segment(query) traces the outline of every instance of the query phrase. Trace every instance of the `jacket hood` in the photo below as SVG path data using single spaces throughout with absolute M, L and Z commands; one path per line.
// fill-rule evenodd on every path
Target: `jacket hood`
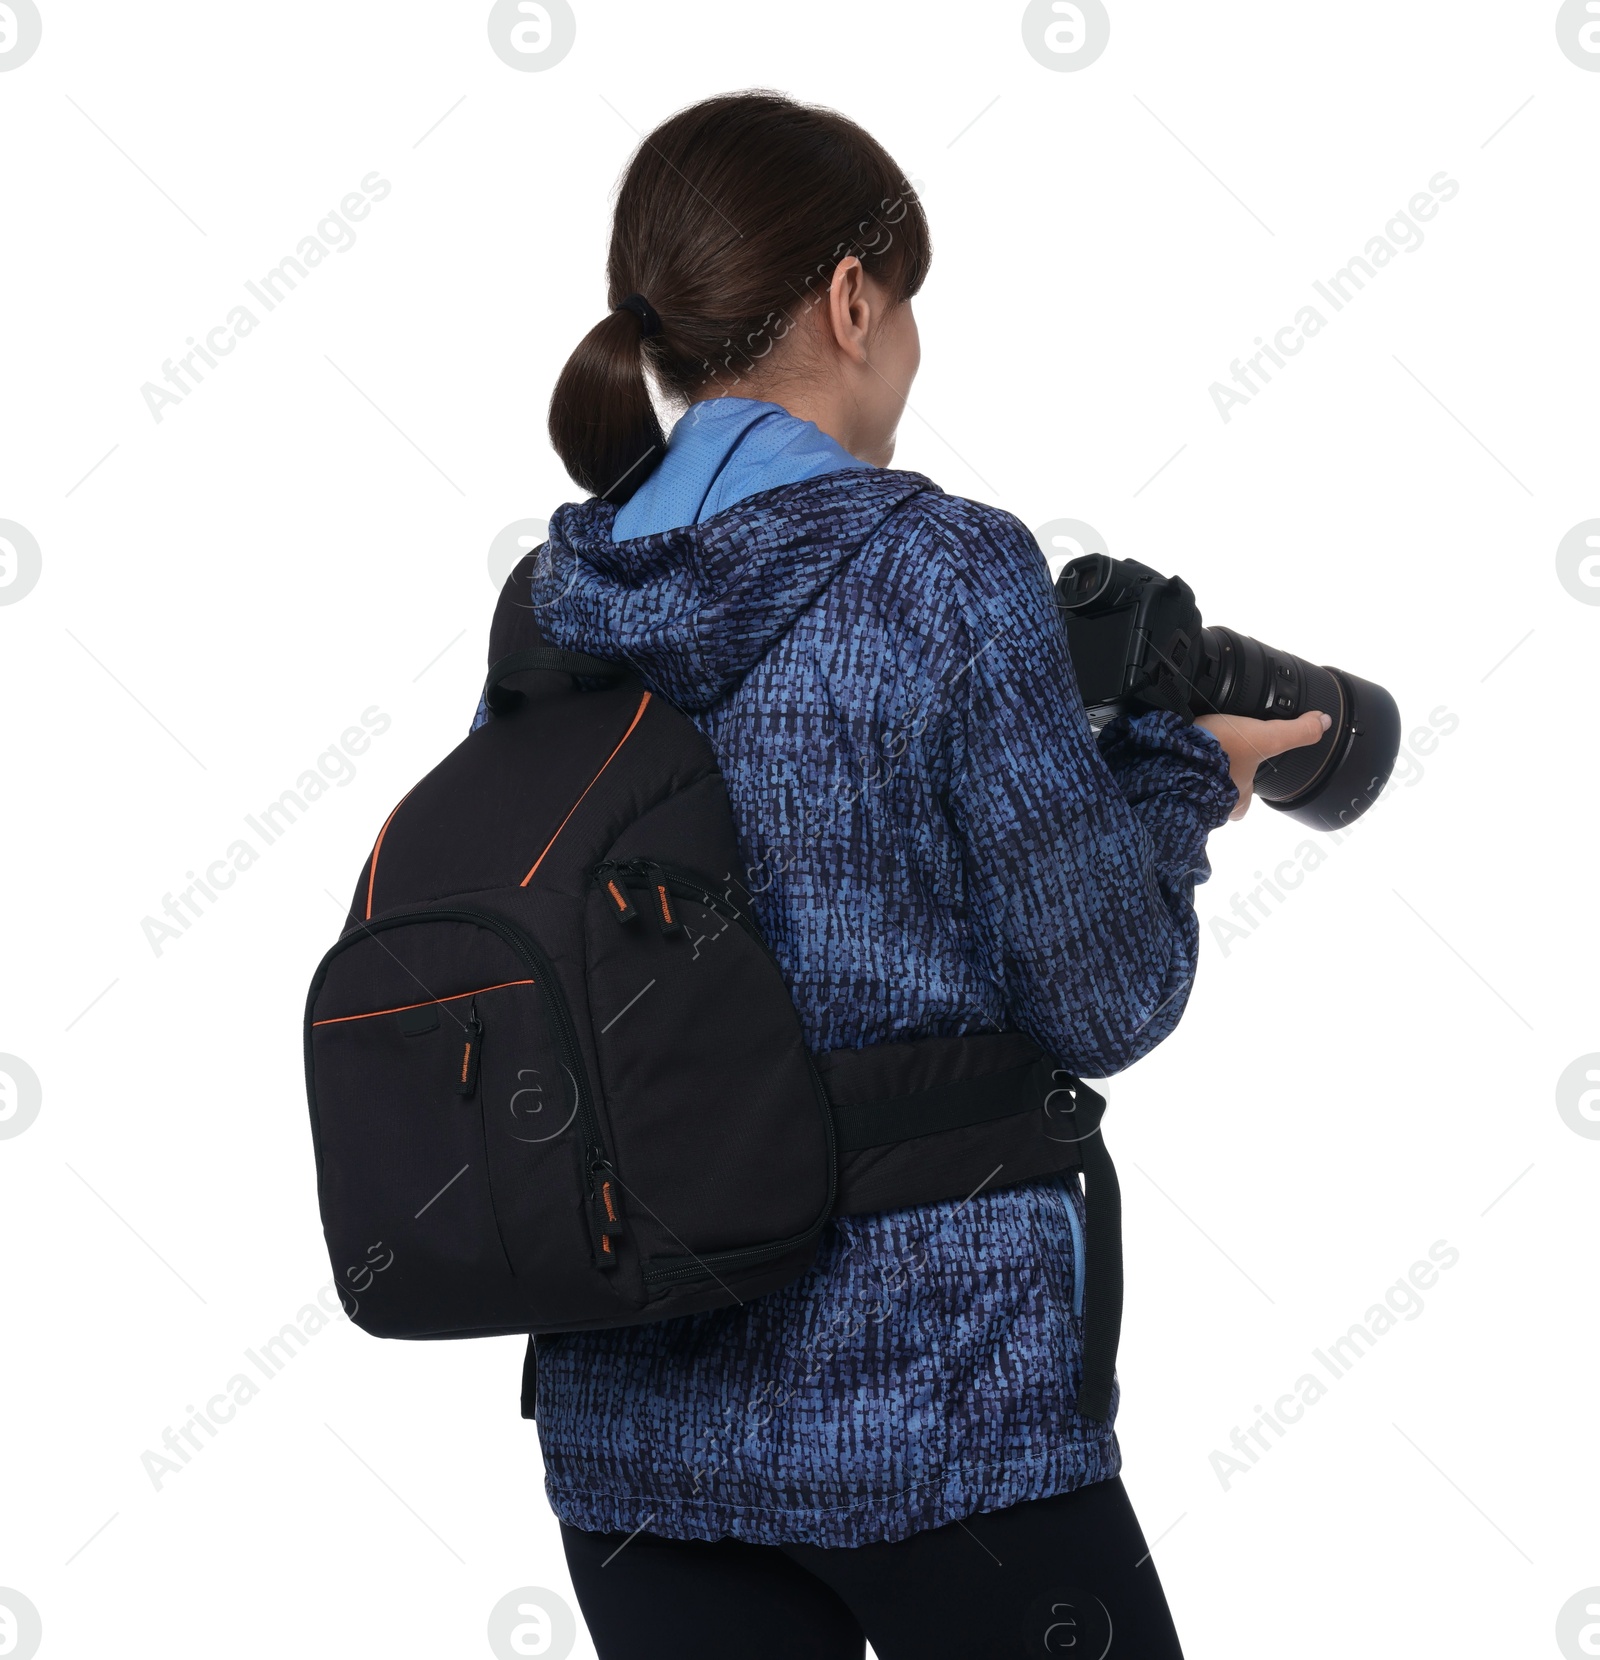
M 610 536 L 617 506 L 595 499 L 559 508 L 551 521 L 546 554 L 536 561 L 532 601 L 540 631 L 552 644 L 631 664 L 644 680 L 688 712 L 705 710 L 734 688 L 821 594 L 836 573 L 909 499 L 938 487 L 919 473 L 877 469 L 844 471 L 759 492 L 699 524 L 614 543 Z

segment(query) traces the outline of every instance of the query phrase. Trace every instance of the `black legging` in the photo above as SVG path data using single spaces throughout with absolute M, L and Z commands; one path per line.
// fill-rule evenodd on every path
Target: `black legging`
M 1155 1566 L 1119 1478 L 916 1534 L 903 1542 L 847 1548 L 667 1540 L 651 1534 L 593 1533 L 561 1528 L 568 1564 L 588 1628 L 602 1660 L 861 1660 L 869 1640 L 879 1660 L 924 1660 L 932 1654 L 967 1659 L 1061 1655 L 1076 1660 L 1183 1660 Z

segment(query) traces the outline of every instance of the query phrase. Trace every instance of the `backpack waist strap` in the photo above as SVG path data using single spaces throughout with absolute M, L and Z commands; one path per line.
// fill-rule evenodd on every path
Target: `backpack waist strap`
M 1103 1421 L 1109 1413 L 1123 1297 L 1119 1185 L 1099 1128 L 1106 1100 L 1063 1069 L 1022 1033 L 922 1039 L 825 1053 L 814 1058 L 833 1109 L 839 1175 L 835 1215 L 859 1215 L 953 1200 L 966 1202 L 986 1188 L 999 1188 L 1058 1174 L 1082 1172 L 1086 1185 L 1083 1367 L 1078 1399 L 1080 1414 Z

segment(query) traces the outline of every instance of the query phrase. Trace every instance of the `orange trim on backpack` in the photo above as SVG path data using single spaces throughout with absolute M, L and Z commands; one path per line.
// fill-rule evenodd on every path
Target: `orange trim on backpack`
M 647 689 L 643 694 L 630 724 L 606 760 L 574 803 L 534 862 L 528 873 L 521 881 L 519 886 L 526 887 L 564 828 L 584 799 L 636 728 L 652 695 Z
M 385 820 L 370 856 L 365 919 L 370 921 L 373 910 L 373 899 L 376 869 L 380 850 L 389 825 L 400 807 L 412 792 L 408 791 Z
M 427 999 L 416 1003 L 342 1017 L 332 1017 L 313 1022 L 314 1027 L 382 1016 L 483 994 L 495 990 L 509 987 L 537 983 L 529 978 L 484 987 L 471 991 L 442 998 Z

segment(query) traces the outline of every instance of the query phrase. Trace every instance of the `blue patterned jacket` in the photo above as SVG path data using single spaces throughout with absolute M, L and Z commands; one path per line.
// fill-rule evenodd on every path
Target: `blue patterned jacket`
M 705 732 L 726 777 L 758 919 L 793 991 L 807 1041 L 815 1052 L 919 1036 L 1021 1028 L 1077 1074 L 1101 1078 L 1129 1065 L 1176 1026 L 1192 982 L 1198 946 L 1193 887 L 1209 873 L 1203 844 L 1237 799 L 1221 748 L 1210 735 L 1161 712 L 1113 722 L 1096 744 L 1082 710 L 1040 548 L 1009 514 L 944 494 L 919 474 L 861 469 L 766 489 L 695 525 L 613 543 L 614 508 L 597 500 L 558 509 L 532 588 L 542 630 L 555 644 L 627 660 Z M 814 1269 L 793 1285 L 747 1306 L 641 1327 L 541 1339 L 538 1425 L 550 1499 L 560 1519 L 580 1529 L 843 1546 L 885 1540 L 1109 1477 L 1121 1466 L 1114 1430 L 1075 1413 L 1080 1337 L 1081 1194 L 1060 1179 L 828 1226 Z

